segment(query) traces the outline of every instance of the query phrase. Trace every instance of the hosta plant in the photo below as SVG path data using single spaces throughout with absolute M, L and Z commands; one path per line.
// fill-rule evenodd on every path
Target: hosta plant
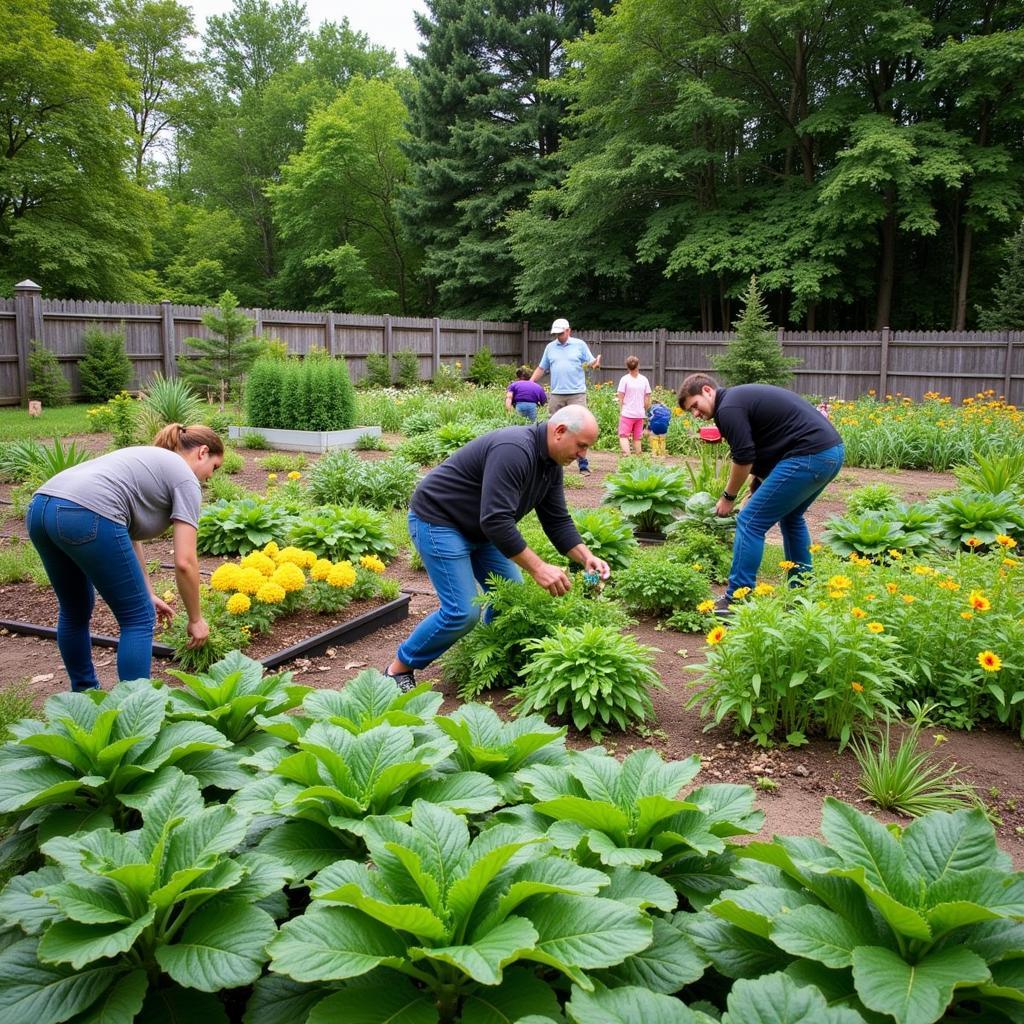
M 204 807 L 196 780 L 168 767 L 136 794 L 132 802 L 142 815 L 142 828 L 124 833 L 102 829 L 70 837 L 58 836 L 43 844 L 42 853 L 53 863 L 29 875 L 14 878 L 0 895 L 0 919 L 23 932 L 0 953 L 0 1020 L 49 1024 L 75 1019 L 95 1022 L 172 1019 L 219 1022 L 228 1020 L 216 992 L 250 985 L 262 973 L 267 946 L 276 933 L 274 918 L 258 904 L 281 890 L 285 875 L 272 858 L 250 853 L 234 856 L 231 851 L 244 840 L 248 819 L 226 806 Z
M 523 684 L 515 689 L 518 700 L 514 710 L 516 715 L 535 712 L 570 720 L 577 730 L 590 732 L 595 738 L 606 728 L 623 730 L 646 721 L 654 714 L 649 691 L 662 685 L 654 667 L 654 652 L 638 643 L 633 637 L 609 626 L 589 625 L 578 627 L 558 626 L 551 635 L 528 641 L 523 645 L 530 658 L 522 670 Z
M 672 467 L 652 464 L 644 459 L 624 460 L 617 472 L 608 475 L 605 481 L 604 502 L 620 509 L 640 530 L 657 532 L 663 530 L 681 511 L 690 492 L 682 472 Z
M 626 568 L 640 547 L 630 524 L 618 510 L 612 508 L 576 509 L 572 517 L 584 542 L 594 555 L 606 561 L 613 572 Z
M 276 504 L 257 498 L 247 498 L 234 501 L 219 501 L 206 507 L 201 514 L 197 534 L 197 547 L 200 553 L 215 555 L 246 554 L 286 535 L 293 522 L 292 516 Z
M 778 837 L 771 843 L 755 842 L 736 851 L 741 860 L 735 871 L 752 884 L 726 893 L 691 922 L 690 934 L 724 976 L 741 978 L 783 968 L 795 980 L 820 987 L 834 1005 L 848 1005 L 874 1020 L 911 1024 L 927 1024 L 946 1019 L 972 1019 L 994 1024 L 1020 1021 L 1024 1002 L 1021 968 L 1024 955 L 1024 875 L 1011 869 L 1009 856 L 997 850 L 993 829 L 982 811 L 931 812 L 905 827 L 885 826 L 847 804 L 826 798 L 820 830 L 826 842 L 808 837 Z
M 300 548 L 314 552 L 317 556 L 334 560 L 358 560 L 361 555 L 374 555 L 386 560 L 395 556 L 396 548 L 390 539 L 387 516 L 375 509 L 356 506 L 334 506 L 328 505 L 298 520 L 291 530 L 290 543 Z
M 864 556 L 878 556 L 893 549 L 902 550 L 908 547 L 905 541 L 906 535 L 900 524 L 894 521 L 888 511 L 867 511 L 854 516 L 834 517 L 826 522 L 822 538 L 838 555 L 847 556 L 854 553 Z
M 932 505 L 937 515 L 939 535 L 948 544 L 958 548 L 962 546 L 975 547 L 975 542 L 986 546 L 994 544 L 998 536 L 1024 536 L 1024 515 L 1021 511 L 1020 501 L 1010 490 L 993 495 L 969 490 L 961 491 L 933 499 Z
M 472 838 L 466 821 L 450 811 L 419 800 L 407 825 L 390 818 L 369 818 L 360 829 L 370 851 L 371 866 L 343 860 L 325 869 L 312 883 L 313 902 L 302 916 L 286 923 L 270 945 L 271 971 L 307 984 L 332 983 L 374 974 L 369 988 L 352 987 L 333 993 L 327 988 L 312 1017 L 325 1020 L 358 1015 L 379 1021 L 382 994 L 387 991 L 390 1019 L 447 1024 L 460 1020 L 518 1020 L 533 1014 L 560 1016 L 553 988 L 534 973 L 535 964 L 563 975 L 585 990 L 595 988 L 589 973 L 618 964 L 651 945 L 653 928 L 649 917 L 634 905 L 598 895 L 610 883 L 607 875 L 546 854 L 545 844 L 508 825 L 497 825 Z
M 856 516 L 864 512 L 875 511 L 887 511 L 895 509 L 900 501 L 899 492 L 889 484 L 881 483 L 864 485 L 852 491 L 847 498 L 847 515 Z

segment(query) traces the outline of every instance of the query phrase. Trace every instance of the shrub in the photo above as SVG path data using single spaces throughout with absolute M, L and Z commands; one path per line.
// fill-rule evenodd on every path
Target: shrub
M 259 359 L 250 372 L 246 392 L 247 423 L 251 426 L 272 429 L 299 429 L 323 431 L 350 429 L 355 423 L 355 395 L 344 359 L 318 356 L 312 353 L 304 360 Z
M 185 380 L 178 378 L 167 379 L 158 373 L 151 378 L 146 387 L 138 409 L 142 433 L 150 440 L 161 429 L 172 422 L 188 426 L 201 422 L 204 404 Z
M 727 581 L 732 561 L 732 547 L 720 533 L 707 530 L 702 527 L 680 523 L 677 528 L 669 529 L 670 542 L 661 549 L 664 558 L 695 568 L 713 582 L 722 583 Z
M 30 484 L 35 488 L 63 470 L 87 461 L 91 457 L 88 451 L 78 448 L 76 442 L 71 442 L 65 450 L 59 438 L 54 438 L 50 447 L 28 439 L 12 442 L 0 448 L 0 475 L 15 482 Z
M 707 577 L 690 566 L 666 559 L 659 550 L 647 550 L 640 553 L 627 568 L 614 576 L 614 593 L 630 611 L 660 615 L 679 609 L 689 610 L 710 597 L 711 592 Z
M 457 361 L 453 363 L 441 363 L 431 380 L 430 386 L 433 391 L 448 394 L 464 390 L 466 383 L 462 376 L 461 370 L 462 364 Z
M 62 370 L 55 354 L 38 341 L 32 341 L 28 364 L 28 398 L 42 402 L 44 407 L 55 407 L 67 405 L 70 394 L 70 384 Z
M 594 555 L 606 561 L 613 572 L 626 568 L 640 547 L 630 525 L 618 510 L 610 508 L 598 508 L 573 511 L 573 520 L 584 542 Z
M 649 690 L 662 685 L 653 667 L 654 652 L 638 643 L 633 637 L 608 626 L 587 625 L 578 628 L 558 626 L 550 636 L 529 640 L 523 645 L 530 659 L 520 672 L 526 682 L 514 690 L 519 700 L 514 709 L 516 714 L 536 712 L 569 719 L 579 731 L 588 731 L 596 740 L 608 726 L 624 731 L 632 725 L 645 722 L 653 713 Z
M 506 387 L 511 373 L 514 377 L 514 368 L 503 366 L 496 361 L 490 349 L 482 346 L 471 358 L 467 378 L 479 386 L 492 386 L 504 383 Z
M 354 444 L 354 451 L 388 451 L 389 447 L 382 437 L 376 434 L 366 432 L 358 436 Z
M 386 388 L 391 386 L 391 374 L 388 356 L 382 353 L 371 352 L 366 355 L 366 374 L 359 383 L 359 386 L 369 388 Z
M 884 483 L 866 485 L 856 489 L 850 493 L 847 502 L 847 515 L 853 517 L 865 512 L 887 512 L 895 509 L 899 503 L 899 495 L 895 488 Z
M 408 350 L 401 350 L 392 355 L 395 365 L 395 387 L 402 389 L 413 388 L 421 382 L 418 353 Z
M 402 420 L 401 429 L 404 434 L 409 437 L 434 431 L 441 425 L 441 419 L 434 409 L 422 409 L 411 413 Z
M 419 478 L 417 465 L 397 455 L 387 459 L 368 461 L 361 460 L 349 451 L 339 450 L 325 455 L 313 466 L 308 475 L 309 495 L 316 504 L 335 504 L 339 505 L 361 503 L 383 510 L 406 506 Z
M 236 298 L 230 291 L 226 291 L 219 297 L 217 310 L 202 314 L 202 323 L 214 337 L 210 338 L 189 337 L 184 341 L 197 355 L 181 355 L 178 359 L 179 372 L 182 378 L 201 392 L 211 395 L 219 391 L 223 399 L 231 387 L 239 382 L 258 358 L 265 355 L 265 342 L 252 333 L 254 321 L 239 311 Z
M 290 542 L 301 549 L 311 551 L 322 557 L 334 560 L 357 561 L 361 555 L 375 555 L 387 561 L 394 557 L 396 549 L 389 536 L 389 524 L 385 514 L 374 509 L 357 506 L 326 506 L 320 508 L 315 513 L 303 516 L 291 529 Z
M 1024 452 L 1000 452 L 988 454 L 975 452 L 973 464 L 954 467 L 953 471 L 961 486 L 983 494 L 994 495 L 1009 492 L 1024 496 Z
M 263 435 L 257 432 L 248 432 L 241 438 L 241 444 L 246 448 L 250 450 L 266 450 L 268 446 L 266 439 Z
M 256 498 L 246 498 L 236 501 L 219 501 L 204 508 L 200 517 L 197 534 L 197 548 L 201 553 L 216 555 L 244 554 L 286 536 L 291 526 L 292 518 L 288 513 L 273 503 Z
M 618 508 L 642 531 L 660 531 L 672 521 L 685 504 L 689 492 L 682 472 L 672 467 L 652 464 L 644 459 L 629 459 L 622 462 L 618 472 L 609 474 L 605 481 L 604 502 Z
M 418 434 L 408 438 L 400 443 L 396 449 L 396 455 L 421 466 L 430 466 L 442 460 L 444 454 L 439 441 L 435 433 L 431 432 Z
M 306 468 L 307 462 L 305 454 L 301 453 L 289 454 L 282 452 L 277 452 L 258 459 L 259 466 L 265 471 L 278 473 L 283 472 L 300 471 Z
M 130 386 L 133 373 L 132 364 L 126 353 L 123 332 L 105 332 L 92 326 L 83 333 L 84 354 L 78 365 L 82 397 L 93 402 L 105 402 Z

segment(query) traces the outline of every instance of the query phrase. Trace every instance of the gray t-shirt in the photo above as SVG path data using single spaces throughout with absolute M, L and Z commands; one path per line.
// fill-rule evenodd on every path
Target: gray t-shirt
M 70 500 L 106 518 L 126 526 L 132 540 L 146 540 L 158 536 L 175 520 L 197 527 L 201 502 L 201 489 L 198 479 L 183 457 L 175 452 L 153 446 L 127 447 L 59 472 L 39 488 L 37 493 Z

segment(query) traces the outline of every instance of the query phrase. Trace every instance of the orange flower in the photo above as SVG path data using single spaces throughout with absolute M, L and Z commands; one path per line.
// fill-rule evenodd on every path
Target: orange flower
M 881 622 L 874 621 L 867 624 L 867 629 L 874 634 L 880 634 L 884 632 L 885 628 Z
M 949 579 L 944 579 L 937 582 L 936 587 L 953 592 L 960 590 L 960 585 L 954 581 Z
M 741 600 L 751 593 L 751 587 L 740 587 L 735 590 L 732 596 L 734 600 Z
M 980 591 L 972 590 L 968 597 L 968 603 L 974 611 L 981 612 L 985 612 L 991 609 L 991 603 Z
M 965 620 L 970 620 L 974 618 L 974 613 L 969 611 L 965 611 L 960 613 L 960 617 Z
M 851 681 L 850 686 L 851 690 L 857 693 L 863 693 L 864 689 L 863 685 L 856 681 Z
M 715 626 L 706 636 L 706 640 L 709 645 L 714 646 L 720 643 L 724 638 L 727 632 L 724 626 Z
M 890 582 L 885 584 L 885 588 L 890 595 L 895 595 L 898 591 L 898 586 L 895 582 Z
M 983 542 L 975 537 L 968 537 L 964 542 L 965 545 L 972 549 L 982 546 Z
M 859 607 L 852 607 L 850 614 L 855 618 L 860 619 L 866 617 L 867 613 L 863 609 Z
M 797 567 L 797 563 L 789 560 L 782 560 L 779 564 L 779 568 L 786 572 L 787 572 Z
M 852 586 L 852 582 L 848 577 L 841 575 L 834 575 L 828 581 L 828 586 L 834 590 L 848 589 Z
M 1001 658 L 996 654 L 989 650 L 981 651 L 977 656 L 977 660 L 982 669 L 988 672 L 998 672 L 1002 666 Z
M 809 552 L 813 554 L 818 552 L 822 550 L 822 545 L 819 543 L 814 543 L 809 546 Z
M 1001 534 L 996 536 L 996 541 L 1002 548 L 1012 548 L 1017 546 L 1017 540 L 1007 535 Z

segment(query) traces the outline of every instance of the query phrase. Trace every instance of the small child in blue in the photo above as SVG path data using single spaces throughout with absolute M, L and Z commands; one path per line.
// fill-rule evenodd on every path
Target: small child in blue
M 666 456 L 666 438 L 671 420 L 671 413 L 669 409 L 663 402 L 653 402 L 649 411 L 649 437 L 652 454 L 656 456 Z
M 514 406 L 516 412 L 531 422 L 536 422 L 538 407 L 547 403 L 547 395 L 545 389 L 537 383 L 529 380 L 532 371 L 527 367 L 521 367 L 516 371 L 517 379 L 510 384 L 507 390 L 505 403 L 507 411 L 511 412 Z

